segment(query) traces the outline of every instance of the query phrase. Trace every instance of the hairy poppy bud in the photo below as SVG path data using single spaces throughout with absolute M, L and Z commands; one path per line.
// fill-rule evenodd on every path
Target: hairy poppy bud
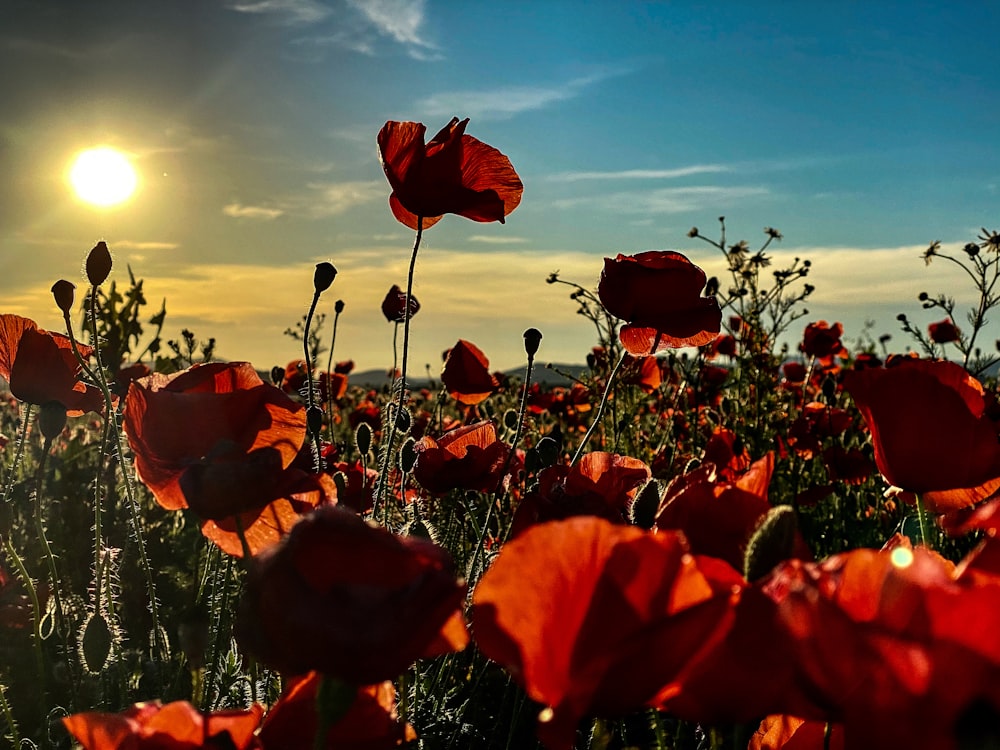
M 408 437 L 401 447 L 399 451 L 398 461 L 400 470 L 405 474 L 411 472 L 417 459 L 418 455 L 415 449 L 415 441 L 413 437 Z
M 656 479 L 649 479 L 636 494 L 629 508 L 629 518 L 633 524 L 647 530 L 653 527 L 657 511 L 661 500 L 662 490 Z
M 307 409 L 306 413 L 308 432 L 313 435 L 318 435 L 322 429 L 324 414 L 323 409 L 315 405 Z
M 88 255 L 85 266 L 88 279 L 91 285 L 98 286 L 106 280 L 112 268 L 112 258 L 107 245 L 105 241 L 100 241 L 92 249 Z
M 771 508 L 764 517 L 748 543 L 744 561 L 744 574 L 746 579 L 751 582 L 761 578 L 782 561 L 792 557 L 797 526 L 797 517 L 794 509 L 787 504 Z
M 41 406 L 39 417 L 39 427 L 44 437 L 48 440 L 52 440 L 59 436 L 66 425 L 67 417 L 67 410 L 65 406 L 58 401 L 48 401 Z
M 356 446 L 360 454 L 364 456 L 368 454 L 371 448 L 372 436 L 372 429 L 366 422 L 359 423 L 355 433 L 355 440 Z
M 270 374 L 271 380 L 273 384 L 280 386 L 284 379 L 285 373 L 285 368 L 278 366 L 276 366 L 271 368 Z
M 66 280 L 59 280 L 52 286 L 51 290 L 57 305 L 64 313 L 68 314 L 72 311 L 75 295 L 75 285 Z
M 314 287 L 317 293 L 321 293 L 329 288 L 335 280 L 337 274 L 337 270 L 332 263 L 326 262 L 321 262 L 316 265 L 316 269 L 314 275 Z
M 335 303 L 334 309 L 336 314 L 342 313 L 345 307 L 344 300 L 338 299 Z
M 523 332 L 526 353 L 530 356 L 534 356 L 537 352 L 542 338 L 542 334 L 537 328 L 529 328 Z

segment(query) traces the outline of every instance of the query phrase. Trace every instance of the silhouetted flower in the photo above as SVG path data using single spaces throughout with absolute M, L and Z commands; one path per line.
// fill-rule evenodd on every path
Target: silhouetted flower
M 461 403 L 467 405 L 476 405 L 499 390 L 499 383 L 489 370 L 489 361 L 480 349 L 470 342 L 460 339 L 456 345 L 447 351 L 441 375 L 442 381 L 451 396 Z
M 448 431 L 436 439 L 426 435 L 416 442 L 414 446 L 417 456 L 413 469 L 413 476 L 422 487 L 433 494 L 441 495 L 458 488 L 492 493 L 497 487 L 510 448 L 504 442 L 498 440 L 494 423 L 486 421 L 464 426 Z
M 39 329 L 33 320 L 14 315 L 0 315 L 0 376 L 7 380 L 11 393 L 19 400 L 36 406 L 54 400 L 66 407 L 68 416 L 78 416 L 89 411 L 100 412 L 104 405 L 103 395 L 97 387 L 80 382 L 79 377 L 82 369 L 75 357 L 69 337 Z M 80 345 L 81 354 L 86 358 L 93 352 L 92 347 Z
M 334 494 L 329 477 L 308 473 L 291 466 L 305 440 L 305 409 L 276 388 L 263 382 L 249 363 L 212 363 L 193 367 L 170 376 L 155 374 L 131 384 L 125 403 L 125 429 L 135 457 L 136 472 L 162 507 L 172 511 L 190 506 L 203 520 L 202 532 L 230 554 L 243 553 L 234 515 L 239 517 L 252 553 L 274 543 L 297 519 L 298 513 L 311 508 Z
M 841 340 L 843 333 L 842 324 L 838 322 L 830 326 L 824 320 L 808 324 L 804 332 L 803 339 L 798 349 L 807 355 L 822 358 L 836 356 L 847 356 L 847 351 Z
M 987 497 L 1000 488 L 1000 444 L 997 439 L 997 427 L 986 412 L 986 402 L 981 384 L 956 363 L 902 358 L 894 367 L 850 371 L 845 374 L 845 385 L 868 424 L 879 472 L 893 485 L 918 494 L 932 511 L 943 512 L 971 505 Z
M 949 318 L 941 321 L 929 324 L 928 329 L 931 340 L 936 343 L 942 344 L 959 341 L 961 337 L 960 331 L 954 323 Z
M 398 221 L 416 230 L 419 217 L 425 230 L 447 213 L 454 213 L 479 222 L 504 221 L 505 216 L 517 208 L 524 187 L 507 157 L 496 149 L 464 133 L 469 120 L 454 118 L 429 143 L 424 142 L 426 128 L 422 123 L 387 121 L 377 138 L 380 159 L 387 178 L 393 190 L 389 200 L 392 212 Z
M 393 285 L 388 292 L 381 305 L 381 309 L 383 314 L 389 322 L 398 323 L 403 323 L 406 316 L 407 294 L 397 285 Z M 411 318 L 420 310 L 420 305 L 416 297 L 411 296 L 409 302 L 409 317 Z
M 630 257 L 619 253 L 615 259 L 606 258 L 598 289 L 600 300 L 606 311 L 627 322 L 618 335 L 622 344 L 633 356 L 648 356 L 664 349 L 691 346 L 702 346 L 711 342 L 720 331 L 721 310 L 715 297 L 700 296 L 706 284 L 705 273 L 680 253 L 668 251 L 648 251 Z
M 368 685 L 398 676 L 419 658 L 435 656 L 464 648 L 468 640 L 462 612 L 466 586 L 457 582 L 449 554 L 443 549 L 424 539 L 397 536 L 368 524 L 350 510 L 325 505 L 299 521 L 281 543 L 257 556 L 248 574 L 237 622 L 237 637 L 243 649 L 269 667 L 289 676 L 315 670 L 354 685 Z

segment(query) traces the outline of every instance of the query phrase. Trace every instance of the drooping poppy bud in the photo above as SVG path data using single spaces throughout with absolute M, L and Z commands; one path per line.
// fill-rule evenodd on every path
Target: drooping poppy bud
M 71 313 L 74 302 L 75 294 L 75 285 L 68 281 L 60 279 L 52 286 L 51 291 L 57 305 L 61 311 L 67 314 Z
M 316 265 L 316 269 L 314 273 L 314 287 L 317 293 L 321 293 L 327 290 L 331 286 L 335 279 L 337 274 L 337 270 L 332 263 L 326 262 L 321 262 Z

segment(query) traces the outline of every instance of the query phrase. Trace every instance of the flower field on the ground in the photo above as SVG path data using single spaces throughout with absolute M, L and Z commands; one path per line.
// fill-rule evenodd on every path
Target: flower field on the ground
M 383 388 L 352 383 L 350 353 L 335 349 L 340 315 L 379 315 L 334 305 L 333 336 L 325 339 L 317 311 L 351 272 L 327 262 L 316 266 L 308 313 L 291 335 L 302 343 L 303 358 L 270 370 L 259 363 L 213 361 L 214 338 L 201 343 L 191 331 L 164 342 L 165 311 L 147 312 L 142 280 L 121 278 L 104 241 L 87 254 L 85 290 L 61 279 L 52 290 L 66 330 L 47 332 L 24 316 L 0 315 L 0 685 L 0 741 L 8 746 L 91 750 L 473 748 L 752 750 L 801 748 L 971 750 L 1000 744 L 1000 408 L 986 316 L 1000 301 L 1000 235 L 988 230 L 956 252 L 932 243 L 924 260 L 963 266 L 980 299 L 963 324 L 950 296 L 919 295 L 924 308 L 945 318 L 925 325 L 898 316 L 913 349 L 893 353 L 865 333 L 850 345 L 840 324 L 806 320 L 810 261 L 772 269 L 768 249 L 782 234 L 768 227 L 760 246 L 709 237 L 693 228 L 687 238 L 707 254 L 725 256 L 729 277 L 708 279 L 691 251 L 611 252 L 587 282 L 552 276 L 596 333 L 583 375 L 544 388 L 533 380 L 544 352 L 545 320 L 524 332 L 524 375 L 495 374 L 476 343 L 459 339 L 428 386 L 408 381 L 410 321 L 422 308 L 411 291 L 421 239 L 446 213 L 481 222 L 501 222 L 521 203 L 522 182 L 504 153 L 468 135 L 457 117 L 428 142 L 420 123 L 388 122 L 377 136 L 393 216 L 415 232 L 408 278 L 389 289 L 380 311 L 393 326 L 397 360 Z

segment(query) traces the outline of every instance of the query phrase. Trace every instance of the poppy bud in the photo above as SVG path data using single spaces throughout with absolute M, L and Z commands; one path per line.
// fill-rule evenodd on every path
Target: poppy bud
M 57 401 L 49 401 L 41 406 L 39 417 L 39 427 L 44 437 L 48 440 L 52 440 L 59 436 L 66 425 L 67 417 L 67 409 L 63 404 Z
M 321 407 L 315 405 L 307 409 L 306 417 L 307 419 L 307 427 L 310 434 L 317 435 L 321 432 L 323 423 L 324 413 Z
M 418 455 L 414 447 L 415 441 L 413 437 L 408 437 L 399 450 L 399 468 L 405 474 L 410 473 L 417 459 Z
M 345 305 L 344 300 L 338 299 L 335 303 L 334 309 L 336 314 L 339 314 L 343 312 Z
M 314 287 L 317 293 L 321 293 L 329 288 L 334 281 L 337 274 L 337 270 L 332 263 L 326 262 L 321 262 L 316 265 L 316 269 L 314 275 Z
M 343 498 L 346 498 L 348 490 L 347 478 L 344 472 L 340 471 L 337 471 L 332 478 L 337 491 L 337 495 L 338 503 L 343 502 Z
M 422 538 L 437 543 L 438 541 L 438 534 L 436 529 L 425 519 L 415 519 L 404 527 L 403 532 L 403 536 L 410 536 Z
M 270 374 L 271 380 L 273 384 L 280 386 L 284 379 L 285 373 L 285 368 L 278 366 L 276 366 L 271 368 Z
M 372 436 L 372 430 L 369 424 L 362 422 L 359 423 L 355 433 L 355 441 L 357 449 L 362 456 L 366 456 L 369 452 L 371 448 Z
M 835 379 L 828 375 L 824 379 L 822 385 L 822 391 L 825 399 L 828 404 L 832 404 L 834 402 L 836 394 L 837 386 Z
M 89 618 L 83 628 L 83 634 L 80 644 L 80 648 L 84 665 L 91 674 L 99 674 L 103 669 L 110 653 L 112 642 L 112 633 L 107 621 L 101 613 L 97 612 Z
M 518 425 L 518 412 L 514 409 L 507 409 L 503 415 L 503 423 L 505 428 L 512 431 L 516 429 Z
M 559 443 L 551 437 L 546 436 L 540 440 L 534 449 L 536 452 L 543 468 L 555 464 L 560 450 Z
M 397 430 L 404 433 L 409 431 L 411 424 L 411 414 L 405 409 L 401 409 L 395 418 L 395 425 Z
M 72 310 L 75 294 L 75 285 L 66 280 L 59 280 L 52 286 L 51 290 L 57 305 L 64 313 L 69 314 Z
M 744 577 L 751 582 L 763 577 L 779 563 L 792 557 L 797 526 L 797 519 L 795 511 L 791 505 L 779 505 L 769 510 L 751 537 L 748 543 L 744 559 Z
M 533 356 L 537 353 L 542 336 L 542 334 L 537 328 L 528 328 L 523 334 L 525 345 L 525 349 L 528 356 Z
M 662 493 L 659 483 L 654 479 L 649 479 L 636 494 L 634 499 L 629 508 L 629 517 L 631 522 L 640 528 L 651 529 L 654 524 Z
M 85 266 L 88 279 L 91 285 L 98 286 L 106 280 L 112 268 L 112 258 L 107 245 L 105 241 L 99 241 L 88 255 Z

